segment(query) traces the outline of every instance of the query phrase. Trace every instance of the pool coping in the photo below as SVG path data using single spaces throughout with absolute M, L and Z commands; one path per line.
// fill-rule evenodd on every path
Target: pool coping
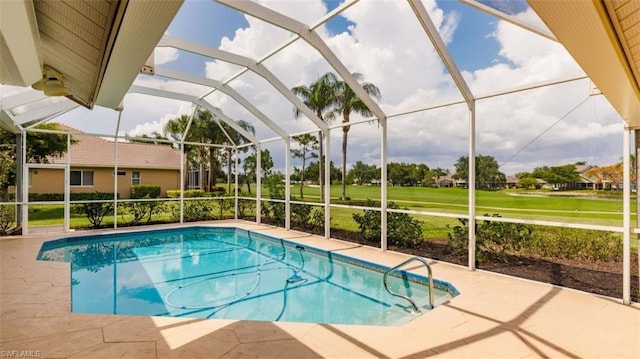
M 640 305 L 624 306 L 609 298 L 483 271 L 470 271 L 463 267 L 430 260 L 436 278 L 452 283 L 462 293 L 436 309 L 398 327 L 377 326 L 213 320 L 135 316 L 88 315 L 70 312 L 69 263 L 36 261 L 36 256 L 43 242 L 54 238 L 85 235 L 87 231 L 54 235 L 50 234 L 0 238 L 0 350 L 2 354 L 38 352 L 41 357 L 108 357 L 121 356 L 141 358 L 190 357 L 395 357 L 424 357 L 431 356 L 454 357 L 636 357 L 640 349 Z M 383 252 L 378 249 L 271 226 L 244 221 L 217 221 L 196 224 L 210 226 L 234 226 L 359 258 L 386 266 L 394 266 L 410 256 L 394 252 Z M 123 230 L 105 230 L 98 233 L 115 233 Z M 151 226 L 150 229 L 159 229 L 173 226 Z M 407 266 L 411 271 L 420 266 Z

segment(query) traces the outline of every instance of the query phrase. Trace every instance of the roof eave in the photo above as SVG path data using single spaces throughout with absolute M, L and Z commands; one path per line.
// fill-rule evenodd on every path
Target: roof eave
M 565 1 L 527 0 L 530 5 L 599 89 L 612 105 L 630 128 L 640 128 L 640 90 L 634 76 L 627 58 L 620 44 L 618 37 L 602 2 L 598 1 Z

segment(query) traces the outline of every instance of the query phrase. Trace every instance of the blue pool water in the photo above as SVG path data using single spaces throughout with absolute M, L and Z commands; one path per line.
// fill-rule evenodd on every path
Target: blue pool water
M 408 301 L 389 294 L 383 287 L 382 276 L 387 268 L 371 263 L 241 229 L 213 227 L 186 227 L 181 228 L 65 238 L 44 243 L 38 257 L 42 260 L 66 261 L 71 263 L 72 312 L 187 317 L 353 324 L 400 325 L 415 318 Z M 389 288 L 413 298 L 423 313 L 429 310 L 429 298 L 427 278 L 399 271 L 389 277 Z M 449 283 L 434 280 L 435 306 L 442 304 L 458 293 Z

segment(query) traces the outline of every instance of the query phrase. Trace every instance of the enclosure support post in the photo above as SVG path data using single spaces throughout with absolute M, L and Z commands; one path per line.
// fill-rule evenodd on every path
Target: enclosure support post
M 635 140 L 635 169 L 634 167 L 635 174 L 636 202 L 636 228 L 640 228 L 640 182 L 639 178 L 640 170 L 640 129 L 636 129 L 634 134 Z M 639 250 L 637 252 L 637 258 L 639 271 L 638 274 L 639 283 L 637 284 L 640 292 L 640 233 L 637 233 L 637 242 Z
M 381 128 L 381 176 L 380 180 L 381 188 L 381 199 L 380 203 L 381 207 L 381 249 L 383 252 L 387 251 L 387 180 L 387 118 L 379 121 Z
M 22 169 L 24 165 L 22 159 L 22 133 L 16 133 L 16 145 L 15 149 L 16 161 L 16 182 L 14 204 L 15 211 L 14 218 L 17 227 L 24 227 L 22 222 L 23 218 L 22 208 L 23 204 L 22 192 L 24 185 L 22 173 Z
M 67 142 L 66 161 L 64 171 L 64 228 L 65 233 L 70 231 L 70 177 L 71 155 L 71 135 L 68 131 L 67 136 Z
M 120 125 L 121 121 L 122 107 L 119 107 L 115 109 L 118 113 L 118 117 L 117 121 L 115 134 L 114 139 L 114 174 L 113 172 L 114 180 L 114 191 L 113 195 L 114 207 L 113 213 L 114 217 L 114 223 L 113 225 L 114 229 L 117 229 L 118 213 L 118 137 Z
M 330 239 L 330 195 L 331 185 L 330 174 L 331 176 L 330 165 L 331 161 L 330 160 L 330 129 L 323 130 L 325 139 L 324 164 L 324 192 L 324 211 L 325 217 L 324 234 L 325 238 Z
M 184 151 L 184 142 L 187 137 L 194 117 L 199 106 L 193 106 L 190 116 L 183 134 L 180 140 L 181 160 L 181 183 L 179 203 L 180 203 L 180 223 L 183 224 L 184 222 L 184 193 L 186 189 L 184 181 L 184 168 L 185 160 L 188 160 L 187 154 Z M 200 172 L 199 176 L 203 177 L 205 175 Z M 188 188 L 188 183 L 186 185 Z M 187 172 L 188 175 L 188 169 Z
M 631 130 L 625 127 L 623 131 L 623 214 L 623 299 L 623 304 L 630 304 L 630 235 L 631 230 L 630 221 L 631 217 L 630 208 L 631 183 L 630 178 L 630 136 Z
M 468 241 L 468 266 L 471 271 L 476 269 L 475 259 L 476 255 L 476 230 L 475 221 L 476 211 L 475 213 L 476 189 L 476 150 L 475 146 L 476 142 L 476 122 L 476 115 L 475 100 L 469 103 L 470 110 L 469 129 L 469 144 L 468 167 Z
M 260 143 L 256 143 L 255 147 L 256 153 L 256 212 L 256 223 L 261 223 L 261 179 L 262 175 L 261 166 L 261 147 Z
M 29 233 L 28 222 L 28 204 L 29 176 L 26 156 L 27 142 L 27 133 L 23 129 L 19 139 L 18 154 L 19 157 L 18 162 L 20 167 L 19 174 L 20 178 L 17 178 L 17 182 L 21 183 L 22 187 L 20 191 L 20 195 L 22 223 L 22 234 L 25 235 Z
M 291 173 L 290 164 L 290 140 L 285 141 L 285 229 L 289 230 L 291 227 L 291 218 L 290 211 L 291 213 L 290 194 L 290 177 Z
M 234 219 L 237 220 L 238 218 L 238 199 L 239 191 L 238 182 L 239 162 L 237 150 L 237 149 L 238 148 L 234 149 L 235 153 L 235 185 L 234 194 L 235 192 L 234 199 L 235 197 L 234 204 Z
M 184 149 L 184 145 L 183 141 L 181 141 L 180 146 L 181 157 L 180 158 L 180 192 L 179 190 L 180 195 L 179 199 L 180 213 L 180 224 L 184 223 L 184 214 L 183 197 L 184 199 L 183 193 L 185 189 L 184 176 L 185 176 L 184 171 L 184 164 L 186 153 L 185 155 Z

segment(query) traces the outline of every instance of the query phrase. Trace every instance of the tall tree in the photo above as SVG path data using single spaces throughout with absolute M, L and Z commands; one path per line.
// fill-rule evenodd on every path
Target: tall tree
M 176 118 L 171 119 L 165 124 L 164 131 L 164 136 L 169 137 L 178 142 L 190 142 L 193 140 L 186 131 L 190 119 L 189 115 L 184 114 Z M 191 149 L 191 145 L 183 145 L 183 155 L 185 158 L 183 171 L 184 179 L 184 190 L 188 189 L 188 182 L 189 156 Z
M 50 157 L 61 157 L 68 151 L 67 144 L 67 135 L 54 133 L 40 132 L 29 132 L 27 135 L 26 148 L 26 162 L 48 163 Z M 0 201 L 8 201 L 8 188 L 16 184 L 16 134 L 0 129 L 0 159 L 1 163 L 0 168 Z M 58 123 L 39 124 L 35 129 L 54 130 L 60 130 Z M 70 143 L 73 144 L 78 143 L 72 137 Z
M 328 123 L 335 118 L 335 114 L 338 86 L 338 80 L 336 75 L 331 72 L 327 72 L 316 81 L 308 86 L 302 85 L 292 88 L 293 93 L 300 97 L 304 104 L 310 109 L 315 112 L 316 116 L 323 121 Z M 324 198 L 324 189 L 323 191 L 324 175 L 323 166 L 319 167 L 319 178 L 321 198 Z M 324 157 L 323 140 L 323 135 L 321 131 L 319 134 L 319 161 L 323 162 Z M 296 107 L 294 111 L 295 118 L 299 118 L 302 114 L 301 110 Z
M 342 81 L 337 81 L 337 86 L 336 103 L 337 107 L 334 111 L 338 114 L 342 115 L 342 123 L 349 123 L 350 119 L 351 113 L 357 113 L 365 117 L 369 117 L 374 115 L 364 102 L 360 99 L 346 82 Z M 342 126 L 343 131 L 342 150 L 342 185 L 341 194 L 342 200 L 346 200 L 346 166 L 347 156 L 348 134 L 350 126 Z M 371 83 L 364 82 L 364 76 L 359 73 L 353 73 L 352 75 L 358 82 L 367 94 L 379 100 L 381 96 L 379 88 Z
M 551 184 L 559 188 L 567 188 L 572 183 L 577 183 L 580 179 L 579 175 L 574 164 L 567 164 L 569 165 L 557 166 L 546 166 L 534 168 L 532 175 L 533 177 L 542 179 Z
M 212 135 L 216 138 L 220 137 L 221 139 L 220 143 L 226 145 L 224 159 L 226 159 L 227 165 L 227 191 L 230 192 L 232 170 L 233 148 L 230 146 L 238 146 L 247 143 L 248 139 L 235 130 L 228 124 L 216 118 L 216 120 L 220 126 L 216 125 L 217 131 L 215 128 Z M 250 123 L 243 120 L 239 120 L 235 123 L 241 128 L 252 134 L 255 134 L 255 127 Z M 246 152 L 249 147 L 243 147 L 240 151 Z M 216 185 L 214 181 L 211 185 L 211 186 Z M 214 150 L 214 147 L 210 148 Z
M 499 169 L 499 165 L 493 156 L 476 155 L 476 180 L 477 188 L 482 189 L 494 189 L 506 183 L 506 176 Z M 469 156 L 461 156 L 455 164 L 456 173 L 453 177 L 457 179 L 462 179 L 469 180 L 468 172 L 469 162 Z
M 307 160 L 315 158 L 318 158 L 318 154 L 314 152 L 319 149 L 318 143 L 318 139 L 314 136 L 310 134 L 304 134 L 302 135 L 294 136 L 293 139 L 299 144 L 299 148 L 291 150 L 292 154 L 294 158 L 300 158 L 302 161 L 302 167 L 300 173 L 300 198 L 303 198 L 304 174 Z
M 246 139 L 228 125 L 222 121 L 210 111 L 199 107 L 194 114 L 188 133 L 185 133 L 189 120 L 189 116 L 185 115 L 170 120 L 165 126 L 165 134 L 178 141 L 195 142 L 201 145 L 193 146 L 185 145 L 184 149 L 185 153 L 195 153 L 197 160 L 195 161 L 199 168 L 198 184 L 200 188 L 208 191 L 216 184 L 216 178 L 220 168 L 219 164 L 221 159 L 218 146 L 206 146 L 206 144 L 224 144 L 228 145 L 245 143 Z M 254 132 L 253 126 L 245 121 L 237 121 L 239 126 L 250 132 Z M 188 164 L 185 162 L 185 189 L 188 181 Z M 205 185 L 205 175 L 208 163 L 209 175 L 207 181 L 207 185 Z M 228 160 L 231 161 L 231 156 L 228 156 Z M 228 170 L 231 171 L 231 165 Z
M 371 183 L 372 180 L 380 178 L 380 169 L 375 165 L 367 165 L 361 161 L 357 161 L 353 166 L 352 164 L 352 168 L 349 172 L 349 176 L 353 178 L 353 182 L 359 185 L 366 183 Z
M 255 153 L 245 158 L 243 165 L 248 192 L 251 193 L 250 182 L 252 179 L 256 183 L 257 163 L 256 155 Z M 271 174 L 271 170 L 273 167 L 273 160 L 268 149 L 263 149 L 265 150 L 261 150 L 261 170 L 263 178 Z

